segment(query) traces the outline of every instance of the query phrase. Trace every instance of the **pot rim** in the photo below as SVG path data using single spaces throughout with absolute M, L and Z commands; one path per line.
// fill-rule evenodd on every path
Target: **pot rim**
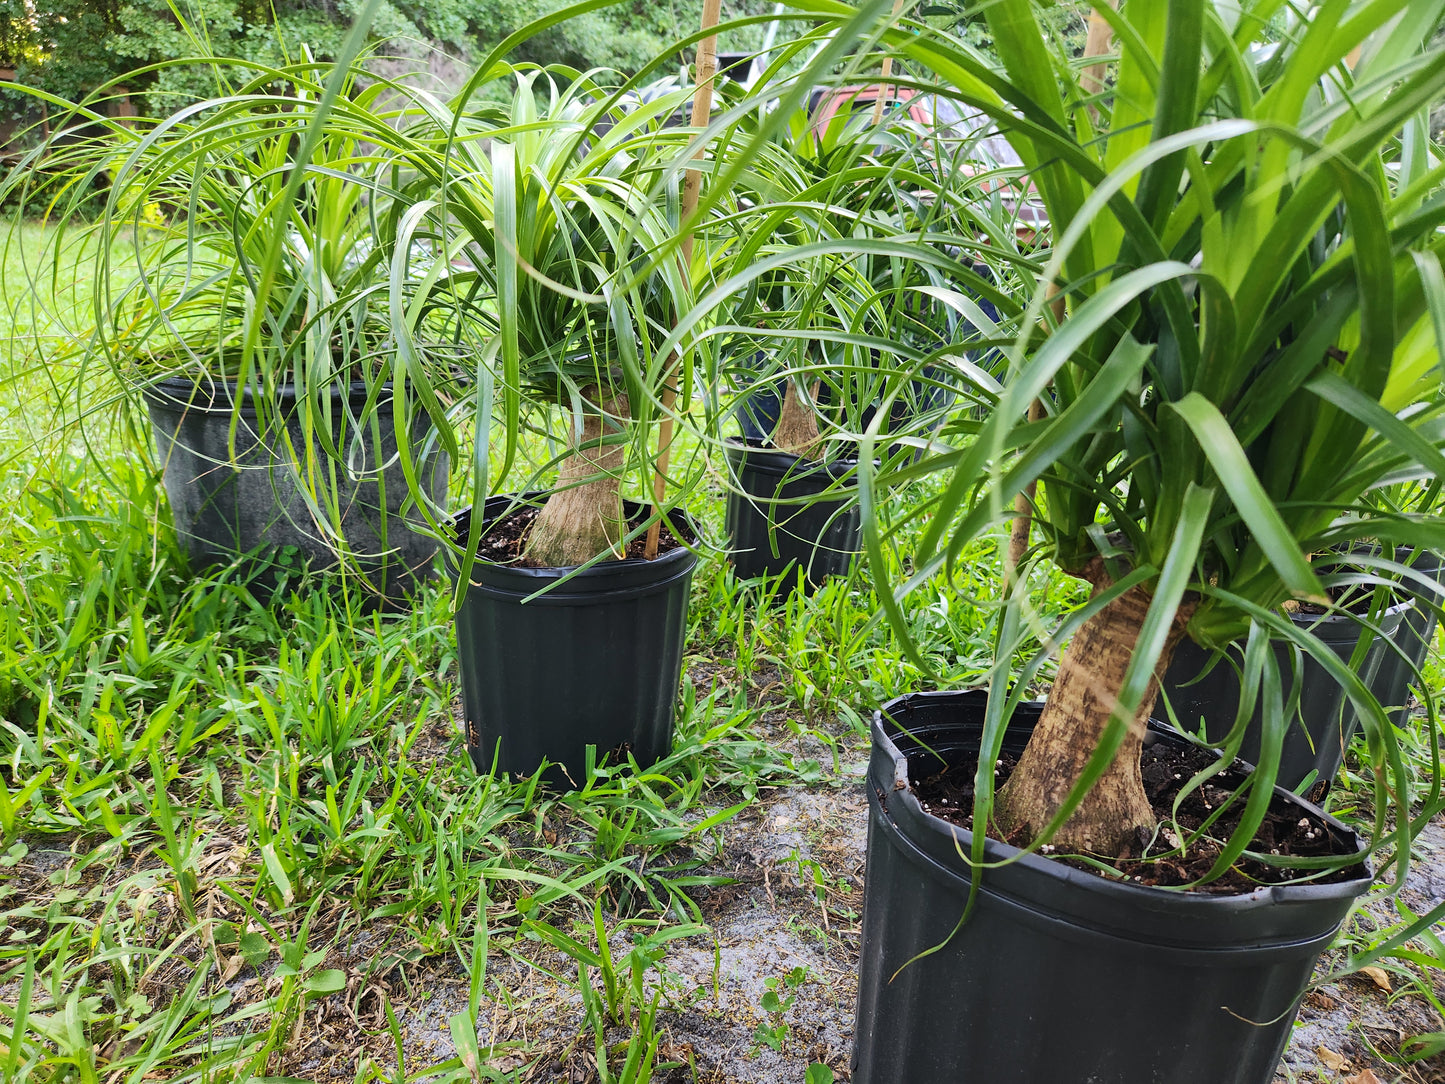
M 172 410 L 228 414 L 235 409 L 236 392 L 239 386 L 241 393 L 240 409 L 244 413 L 254 413 L 257 394 L 251 384 L 241 387 L 237 381 L 208 375 L 201 377 L 166 377 L 134 385 L 150 405 Z M 334 381 L 325 385 L 330 398 L 365 401 L 373 385 L 363 380 L 353 380 L 348 382 Z M 279 405 L 294 404 L 298 398 L 297 384 L 289 381 L 277 387 L 270 398 Z M 393 383 L 388 380 L 379 385 L 383 391 L 390 392 Z M 384 399 L 379 398 L 378 403 L 390 401 L 389 393 Z
M 498 563 L 479 555 L 475 558 L 474 569 L 483 569 L 494 582 L 483 584 L 473 579 L 470 588 L 504 592 L 525 599 L 564 578 L 569 581 L 532 601 L 575 601 L 577 596 L 593 597 L 612 590 L 633 593 L 634 588 L 626 585 L 649 585 L 660 590 L 680 575 L 690 575 L 698 559 L 696 549 L 699 532 L 692 518 L 680 507 L 667 512 L 667 517 L 681 521 L 693 535 L 692 543 L 685 542 L 650 561 L 643 558 L 604 559 L 587 566 L 560 566 L 537 568 Z M 501 512 L 514 505 L 540 506 L 552 493 L 546 490 L 533 490 L 520 493 L 494 495 L 483 502 L 484 527 L 497 519 Z M 467 523 L 475 510 L 475 505 L 470 505 L 452 514 L 449 525 L 454 533 Z M 630 514 L 649 506 L 626 499 L 623 506 Z M 485 516 L 490 505 L 497 505 L 497 515 Z
M 815 460 L 807 460 L 795 454 L 766 446 L 759 442 L 729 437 L 724 442 L 725 453 L 730 460 L 736 460 L 741 470 L 744 463 L 747 468 L 768 474 L 786 477 L 788 481 L 810 480 L 824 474 L 835 481 L 843 481 L 848 485 L 856 484 L 856 471 L 861 460 L 856 457 Z M 800 470 L 799 464 L 806 464 Z
M 1309 882 L 1263 885 L 1244 893 L 1211 893 L 1136 884 L 1077 869 L 1035 852 L 1030 853 L 986 835 L 984 860 L 992 864 L 1009 860 L 1027 870 L 1059 882 L 1087 888 L 1107 897 L 1153 900 L 1165 905 L 1247 910 L 1286 901 L 1352 899 L 1373 884 L 1373 871 L 1365 847 L 1354 830 L 1315 805 L 1276 785 L 1275 795 L 1322 818 L 1328 825 L 1359 844 L 1356 853 L 1365 872 L 1359 877 L 1327 884 Z M 936 704 L 971 694 L 986 698 L 986 690 L 947 691 L 931 690 L 895 697 L 873 712 L 873 741 L 894 764 L 893 792 L 886 796 L 889 803 L 901 800 L 911 818 L 936 838 L 947 839 L 948 849 L 972 847 L 972 831 L 925 812 L 910 786 L 907 757 L 888 734 L 885 721 L 908 734 L 907 728 L 894 720 L 891 713 L 905 706 Z M 1171 728 L 1151 722 L 1157 734 L 1178 737 Z M 1042 710 L 1043 701 L 1024 702 L 1020 707 Z M 901 832 L 904 828 L 889 814 Z
M 1353 630 L 1356 640 L 1368 616 L 1346 610 L 1333 609 L 1323 613 L 1301 613 L 1297 611 L 1283 611 L 1282 615 L 1302 632 L 1319 636 L 1327 642 L 1339 642 L 1341 631 Z M 1377 618 L 1378 636 L 1392 636 L 1403 621 L 1407 613 L 1416 608 L 1415 597 L 1404 598 L 1381 611 Z M 1186 637 L 1186 642 L 1192 643 L 1202 651 L 1211 655 L 1219 654 L 1243 641 L 1237 638 L 1215 648 Z M 1279 637 L 1280 642 L 1289 642 Z

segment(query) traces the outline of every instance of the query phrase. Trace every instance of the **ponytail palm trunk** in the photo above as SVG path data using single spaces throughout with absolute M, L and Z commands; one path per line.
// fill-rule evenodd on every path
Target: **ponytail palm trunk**
M 1429 517 L 1380 513 L 1370 491 L 1404 479 L 1445 475 L 1437 361 L 1445 326 L 1443 166 L 1428 153 L 1427 112 L 1445 94 L 1445 55 L 1433 41 L 1445 2 L 1326 0 L 1301 15 L 1279 3 L 1133 0 L 1097 11 L 1116 31 L 1112 93 L 1095 99 L 1066 59 L 1053 54 L 1028 0 L 999 0 L 982 8 L 1002 65 L 994 69 L 969 47 L 918 21 L 878 31 L 914 77 L 993 117 L 1021 155 L 1049 211 L 1053 244 L 1011 351 L 1001 400 L 972 443 L 931 463 L 946 483 L 916 514 L 925 516 L 914 571 L 883 606 L 906 639 L 899 595 L 953 565 L 973 539 L 1004 521 L 1017 496 L 1037 482 L 1033 554 L 1092 584 L 1092 599 L 1052 640 L 1068 643 L 1034 739 L 995 802 L 992 771 L 980 768 L 974 816 L 1021 844 L 1119 856 L 1158 836 L 1138 773 L 1140 742 L 1159 678 L 1183 635 L 1211 647 L 1244 641 L 1244 702 L 1224 748 L 1237 749 L 1257 702 L 1265 719 L 1259 769 L 1234 801 L 1243 814 L 1210 876 L 1227 870 L 1263 819 L 1277 771 L 1288 683 L 1267 647 L 1270 636 L 1292 640 L 1345 686 L 1363 720 L 1381 798 L 1405 821 L 1410 784 L 1392 729 L 1364 686 L 1318 640 L 1294 628 L 1279 610 L 1291 598 L 1328 605 L 1330 581 L 1313 570 L 1309 555 L 1365 537 L 1383 544 L 1440 545 L 1445 529 Z M 1019 576 L 1004 607 L 982 765 L 997 755 L 1010 707 L 1024 693 L 1010 660 L 1029 636 Z M 888 5 L 878 1 L 839 18 L 838 29 L 882 26 Z M 866 541 L 876 575 L 888 568 L 874 515 L 865 515 Z M 877 507 L 873 479 L 864 470 L 865 514 Z M 1068 309 L 1055 323 L 1049 302 L 1056 290 Z
M 530 562 L 541 566 L 560 567 L 584 564 L 599 554 L 610 552 L 621 558 L 620 544 L 626 528 L 620 497 L 621 474 L 625 465 L 626 446 L 617 440 L 618 431 L 629 415 L 626 398 L 604 398 L 594 386 L 583 391 L 582 403 L 573 425 L 568 427 L 569 449 L 560 466 L 554 490 L 532 526 L 524 554 Z
M 787 379 L 777 422 L 772 435 L 772 443 L 778 449 L 806 460 L 817 459 L 822 455 L 822 442 L 817 416 L 810 401 L 805 399 L 796 380 Z M 817 395 L 818 385 L 814 386 L 813 396 Z
M 1146 589 L 1137 585 L 1125 591 L 1082 625 L 1064 651 L 1050 695 L 1029 742 L 1007 785 L 999 793 L 995 818 L 1005 836 L 1028 842 L 1042 835 L 1065 805 L 1072 787 L 1084 775 L 1092 751 L 1102 743 L 1108 723 L 1113 718 L 1152 598 Z M 1127 715 L 1127 726 L 1117 751 L 1077 807 L 1052 837 L 1055 846 L 1066 850 L 1119 855 L 1138 850 L 1147 840 L 1155 818 L 1141 778 L 1140 754 L 1150 710 L 1175 647 L 1183 635 L 1189 607 L 1181 607 L 1151 675 L 1145 696 Z M 1089 570 L 1097 579 L 1095 594 L 1108 584 L 1100 561 Z

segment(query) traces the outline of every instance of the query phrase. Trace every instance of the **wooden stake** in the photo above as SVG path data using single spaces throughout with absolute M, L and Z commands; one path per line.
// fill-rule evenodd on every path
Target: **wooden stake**
M 1090 10 L 1084 54 L 1085 59 L 1101 56 L 1108 52 L 1112 38 L 1112 26 L 1098 13 L 1097 7 Z M 1102 94 L 1105 88 L 1106 62 L 1085 66 L 1081 71 L 1080 83 L 1083 90 L 1092 97 Z M 1094 119 L 1098 119 L 1098 109 L 1091 103 L 1088 108 Z M 1110 8 L 1117 8 L 1117 0 L 1108 0 Z
M 1012 583 L 1018 565 L 1027 549 L 1032 525 L 1032 512 L 1037 490 L 1037 482 L 1031 482 L 1015 498 L 1015 515 L 1012 521 L 1005 568 L 1005 589 Z M 1084 55 L 1085 59 L 1101 56 L 1108 50 L 1112 33 L 1110 26 L 1094 7 L 1090 13 Z M 1091 94 L 1101 93 L 1104 88 L 1105 62 L 1083 67 L 1081 74 L 1081 85 Z M 1064 298 L 1054 296 L 1060 292 L 1057 283 L 1049 283 L 1048 290 L 1056 323 L 1061 323 L 1065 315 Z M 1029 407 L 1028 420 L 1035 423 L 1044 417 L 1043 402 L 1036 398 Z M 1117 0 L 1107 0 L 1111 7 L 1117 7 Z
M 1011 583 L 1017 567 L 1027 549 L 1031 530 L 1033 502 L 1037 491 L 1037 481 L 1028 483 L 1015 499 L 1015 515 L 1012 521 L 1005 574 L 1007 583 Z M 1030 405 L 1028 417 L 1031 422 L 1042 420 L 1044 413 L 1043 402 L 1036 398 Z
M 711 33 L 699 43 L 696 60 L 696 83 L 691 116 L 692 128 L 702 128 L 707 125 L 711 112 L 714 82 L 717 70 L 716 56 L 717 36 Z M 676 387 L 665 385 L 662 392 L 662 417 L 659 430 L 659 446 L 653 485 L 654 512 L 660 512 L 665 497 L 666 477 L 674 426 L 672 413 L 676 399 Z M 698 205 L 702 176 L 701 170 L 689 169 L 685 175 L 681 207 L 682 222 L 686 223 Z M 708 30 L 716 26 L 720 17 L 721 0 L 704 0 L 701 29 Z M 661 518 L 651 525 L 646 538 L 644 557 L 649 561 L 656 557 L 660 541 Z M 684 273 L 690 276 L 694 237 L 690 226 L 681 241 L 681 257 Z M 702 158 L 705 148 L 700 144 L 693 157 Z M 669 370 L 675 365 L 677 358 L 675 354 L 668 358 Z
M 891 75 L 893 64 L 893 57 L 889 54 L 882 60 L 880 91 L 875 103 L 872 122 L 875 127 L 881 123 L 885 103 L 884 96 L 887 91 L 887 81 Z M 892 12 L 892 18 L 895 22 L 903 8 L 905 0 L 894 0 Z

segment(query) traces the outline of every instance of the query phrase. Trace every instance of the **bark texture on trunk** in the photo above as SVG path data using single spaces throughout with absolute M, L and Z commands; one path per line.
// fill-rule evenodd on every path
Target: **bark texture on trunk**
M 996 798 L 995 821 L 1004 837 L 1020 843 L 1034 840 L 1057 812 L 1096 747 L 1112 713 L 1152 596 L 1136 587 L 1122 595 L 1081 626 L 1065 650 L 1045 708 L 1017 766 Z M 1112 764 L 1051 841 L 1057 850 L 1115 856 L 1140 851 L 1141 831 L 1147 840 L 1156 823 L 1140 774 L 1140 750 L 1158 686 L 1195 604 L 1181 605 L 1147 691 L 1133 717 L 1130 729 Z M 1089 567 L 1096 594 L 1108 584 L 1099 561 Z
M 563 567 L 581 564 L 610 549 L 618 557 L 624 556 L 618 547 L 626 528 L 620 496 L 621 476 L 626 457 L 626 443 L 596 444 L 605 435 L 616 435 L 619 430 L 618 422 L 629 418 L 630 410 L 626 397 L 602 397 L 595 386 L 584 389 L 580 439 L 575 425 L 568 425 L 569 455 L 562 461 L 555 490 L 538 514 L 526 543 L 525 560 L 530 564 L 547 567 Z
M 823 447 L 816 414 L 809 403 L 804 401 L 797 381 L 790 378 L 786 382 L 786 388 L 777 423 L 772 436 L 772 443 L 778 450 L 796 455 L 805 460 L 813 460 L 821 458 Z M 820 384 L 814 383 L 811 398 L 815 400 Z

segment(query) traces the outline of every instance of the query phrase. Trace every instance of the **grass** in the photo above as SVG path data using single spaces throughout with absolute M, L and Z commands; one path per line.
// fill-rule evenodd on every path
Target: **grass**
M 369 614 L 345 577 L 290 577 L 271 604 L 261 602 L 240 566 L 197 575 L 185 566 L 139 432 L 122 422 L 85 456 L 59 443 L 37 458 L 22 396 L 43 378 L 19 366 L 0 409 L 0 611 L 0 955 L 0 1079 L 16 1083 L 341 1079 L 365 1082 L 522 1080 L 541 1055 L 525 1038 L 479 1045 L 477 1012 L 518 997 L 498 966 L 538 967 L 535 945 L 555 950 L 554 978 L 575 990 L 584 1024 L 572 1048 L 598 1081 L 640 1082 L 688 1066 L 663 1040 L 667 959 L 677 941 L 710 942 L 697 896 L 720 883 L 716 864 L 742 811 L 779 789 L 842 787 L 863 755 L 874 707 L 929 680 L 883 624 L 866 570 L 782 602 L 736 580 L 718 555 L 706 555 L 695 578 L 674 753 L 654 769 L 605 768 L 572 794 L 477 775 L 464 755 L 457 730 L 457 662 L 446 584 L 436 584 L 402 615 Z M 929 667 L 951 686 L 979 683 L 989 664 L 1000 573 L 999 537 L 976 542 L 952 584 L 932 584 L 908 600 L 909 622 Z M 1384 959 L 1404 997 L 1435 998 L 1443 961 L 1439 940 L 1424 933 Z M 464 977 L 457 1008 L 440 1025 L 454 1051 L 428 1058 L 405 1040 L 409 1025 L 438 1003 L 430 983 L 443 966 Z M 832 899 L 851 888 L 795 851 L 796 879 L 829 937 Z M 1414 919 L 1386 921 L 1363 909 L 1340 951 L 1383 945 Z M 759 1024 L 760 1045 L 784 1044 L 794 983 L 783 977 Z M 1038 571 L 1035 593 L 1046 619 L 1083 598 L 1073 581 Z M 709 538 L 721 538 L 719 495 L 704 486 L 690 506 Z M 770 740 L 760 725 L 765 713 L 794 740 Z M 1427 1033 L 1413 1050 L 1430 1056 L 1442 1040 Z
M 643 1079 L 656 1060 L 656 994 L 644 980 L 672 937 L 700 932 L 695 892 L 718 878 L 697 873 L 718 853 L 733 817 L 770 787 L 838 785 L 846 759 L 856 760 L 873 706 L 922 680 L 886 627 L 864 628 L 876 608 L 864 573 L 778 605 L 764 604 L 713 555 L 697 575 L 674 754 L 650 771 L 605 770 L 571 795 L 476 776 L 456 734 L 457 670 L 445 585 L 434 586 L 404 615 L 367 614 L 341 577 L 290 582 L 271 606 L 256 599 L 239 567 L 192 576 L 170 530 L 161 492 L 134 448 L 119 440 L 101 478 L 74 457 L 26 474 L 14 459 L 4 482 L 4 639 L 0 689 L 5 884 L 0 902 L 9 936 L 0 946 L 0 1076 L 7 1080 L 241 1080 L 273 1074 L 318 1075 L 301 1023 L 318 1003 L 363 993 L 385 974 L 393 986 L 451 956 L 471 978 L 470 1002 L 493 996 L 486 961 L 542 934 L 553 944 L 579 915 L 648 931 L 641 948 L 602 968 L 571 939 L 583 990 L 598 972 L 605 1013 L 587 1009 L 593 1028 L 630 1030 L 619 1058 L 593 1050 L 601 1079 Z M 916 627 L 933 663 L 953 681 L 977 680 L 990 650 L 985 616 L 937 594 L 917 600 Z M 407 1063 L 390 1022 L 348 1067 L 353 1080 L 469 1079 L 466 1020 L 450 1023 L 462 1061 Z M 815 759 L 785 753 L 752 732 L 765 701 L 783 705 L 793 734 L 819 752 Z M 996 564 L 992 544 L 981 547 L 968 589 L 984 594 Z M 716 538 L 718 501 L 699 498 L 694 512 Z

